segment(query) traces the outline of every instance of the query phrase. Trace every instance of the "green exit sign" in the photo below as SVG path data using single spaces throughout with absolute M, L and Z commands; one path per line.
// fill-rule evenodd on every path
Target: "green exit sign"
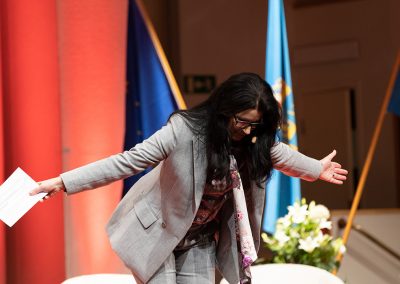
M 216 77 L 213 75 L 185 75 L 184 78 L 184 89 L 185 93 L 209 93 L 215 88 L 216 84 Z

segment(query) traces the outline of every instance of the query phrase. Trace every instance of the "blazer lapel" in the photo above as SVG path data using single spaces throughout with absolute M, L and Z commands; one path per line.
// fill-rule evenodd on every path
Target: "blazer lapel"
M 204 142 L 200 136 L 195 136 L 192 142 L 193 148 L 192 146 L 193 174 L 193 197 L 195 209 L 199 207 L 204 190 L 206 179 L 207 160 L 206 157 L 206 146 Z

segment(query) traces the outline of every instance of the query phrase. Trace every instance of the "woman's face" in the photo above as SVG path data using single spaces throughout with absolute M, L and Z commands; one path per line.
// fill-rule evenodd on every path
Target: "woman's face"
M 254 129 L 261 123 L 262 113 L 255 109 L 249 109 L 244 111 L 240 112 L 233 116 L 230 120 L 229 126 L 229 130 L 230 136 L 233 141 L 239 141 L 245 137 L 245 136 L 250 134 L 253 129 Z

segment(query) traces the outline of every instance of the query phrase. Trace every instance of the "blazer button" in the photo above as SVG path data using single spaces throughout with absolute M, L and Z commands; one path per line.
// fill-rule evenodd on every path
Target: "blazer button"
M 161 226 L 163 227 L 161 228 L 166 228 L 166 223 L 164 222 L 162 222 Z

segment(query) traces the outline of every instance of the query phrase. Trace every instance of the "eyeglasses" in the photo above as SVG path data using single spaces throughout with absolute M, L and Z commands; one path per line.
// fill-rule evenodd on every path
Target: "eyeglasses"
M 249 127 L 251 127 L 251 130 L 253 130 L 255 129 L 263 123 L 259 122 L 250 122 L 239 119 L 236 115 L 234 115 L 235 123 L 236 127 L 243 129 L 245 129 Z

